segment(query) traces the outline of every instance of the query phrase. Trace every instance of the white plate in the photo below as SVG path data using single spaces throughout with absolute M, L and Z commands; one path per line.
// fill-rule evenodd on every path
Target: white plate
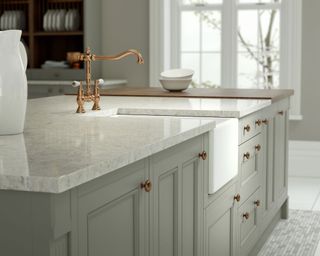
M 171 80 L 161 79 L 159 80 L 163 88 L 169 91 L 182 91 L 188 89 L 189 86 L 192 81 L 192 79 L 187 79 Z
M 161 73 L 161 77 L 167 79 L 191 79 L 194 73 L 194 71 L 189 69 L 170 69 L 172 70 L 168 70 Z
M 59 31 L 63 31 L 65 28 L 65 24 L 66 10 L 62 9 L 60 10 L 59 11 L 57 22 L 57 30 Z

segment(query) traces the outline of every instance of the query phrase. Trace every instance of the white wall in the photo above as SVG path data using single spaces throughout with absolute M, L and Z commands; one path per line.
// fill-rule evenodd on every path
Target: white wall
M 104 62 L 102 65 L 102 71 L 103 77 L 108 78 L 115 79 L 119 78 L 128 80 L 128 86 L 139 87 L 147 87 L 149 83 L 149 65 L 148 61 L 149 57 L 149 0 L 102 0 L 102 48 L 103 54 L 112 55 L 131 48 L 139 50 L 145 59 L 145 65 L 137 65 L 134 57 L 130 57 L 117 62 Z
M 290 139 L 297 140 L 311 140 L 320 141 L 320 30 L 319 26 L 320 22 L 320 0 L 303 0 L 303 22 L 302 27 L 303 31 L 302 46 L 302 107 L 303 121 L 292 121 L 290 124 Z

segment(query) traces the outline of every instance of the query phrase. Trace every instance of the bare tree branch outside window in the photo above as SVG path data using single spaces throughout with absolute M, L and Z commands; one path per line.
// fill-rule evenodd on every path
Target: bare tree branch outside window
M 259 67 L 257 73 L 254 78 L 251 78 L 252 83 L 251 87 L 257 86 L 258 80 L 264 89 L 265 88 L 269 89 L 275 87 L 275 74 L 278 74 L 279 68 L 275 64 L 279 62 L 279 50 L 277 47 L 275 42 L 279 40 L 279 31 L 275 27 L 275 21 L 278 14 L 278 10 L 266 10 L 256 10 L 258 13 L 257 25 L 258 29 L 257 33 L 258 41 L 257 45 L 252 43 L 244 37 L 239 27 L 237 32 L 238 42 L 246 52 L 246 58 L 253 60 L 257 63 Z M 220 20 L 215 17 L 214 13 L 208 12 L 196 11 L 196 13 L 200 18 L 202 22 L 206 22 L 213 29 L 221 30 L 222 29 Z M 199 86 L 212 88 L 219 86 L 212 84 L 209 80 L 200 85 L 194 82 L 192 84 L 193 87 L 199 87 Z M 263 31 L 262 23 L 267 19 L 267 30 Z M 274 0 L 275 4 L 280 0 Z

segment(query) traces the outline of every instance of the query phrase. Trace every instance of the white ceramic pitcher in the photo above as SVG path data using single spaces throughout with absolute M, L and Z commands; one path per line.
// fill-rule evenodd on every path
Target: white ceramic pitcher
M 0 31 L 0 135 L 9 135 L 22 133 L 24 128 L 27 99 L 27 80 L 25 71 L 20 52 L 20 41 L 22 32 L 19 30 Z

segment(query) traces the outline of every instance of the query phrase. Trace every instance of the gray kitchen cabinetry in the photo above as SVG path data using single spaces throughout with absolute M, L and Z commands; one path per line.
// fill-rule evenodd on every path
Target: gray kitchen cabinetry
M 263 153 L 264 162 L 262 182 L 262 199 L 261 204 L 263 220 L 263 226 L 262 230 L 264 230 L 268 227 L 276 212 L 283 206 L 283 217 L 287 217 L 287 204 L 284 204 L 288 198 L 287 183 L 288 178 L 287 165 L 287 161 L 288 122 L 289 99 L 285 99 L 268 107 L 263 113 L 263 119 L 264 123 L 262 131 L 262 135 L 265 146 Z
M 150 255 L 159 256 L 169 256 L 180 255 L 187 256 L 202 255 L 201 250 L 201 239 L 203 203 L 202 185 L 203 165 L 203 160 L 198 154 L 203 152 L 203 142 L 202 137 L 198 137 L 181 145 L 162 152 L 152 157 L 150 163 L 152 180 L 154 185 L 150 195 L 150 227 L 151 251 Z
M 209 165 L 207 159 L 213 156 L 209 147 L 209 135 L 205 134 L 192 139 L 60 194 L 35 193 L 27 192 L 1 191 L 0 199 L 6 207 L 1 210 L 0 226 L 5 230 L 9 230 L 5 234 L 0 232 L 0 242 L 1 254 L 13 256 L 119 256 L 133 255 L 140 256 L 239 256 L 255 255 L 280 217 L 287 217 L 287 138 L 289 100 L 285 99 L 253 114 L 239 120 L 239 174 L 211 196 L 208 192 Z
M 74 249 L 73 255 L 86 256 L 119 255 L 123 256 L 130 255 L 142 256 L 147 255 L 163 256 L 178 255 L 190 256 L 200 255 L 201 229 L 201 223 L 202 195 L 199 181 L 201 181 L 203 164 L 199 154 L 203 152 L 203 137 L 201 136 L 171 148 L 116 172 L 115 175 L 111 174 L 83 185 L 74 190 L 76 205 L 74 210 L 76 219 L 73 229 L 75 237 L 73 241 Z

